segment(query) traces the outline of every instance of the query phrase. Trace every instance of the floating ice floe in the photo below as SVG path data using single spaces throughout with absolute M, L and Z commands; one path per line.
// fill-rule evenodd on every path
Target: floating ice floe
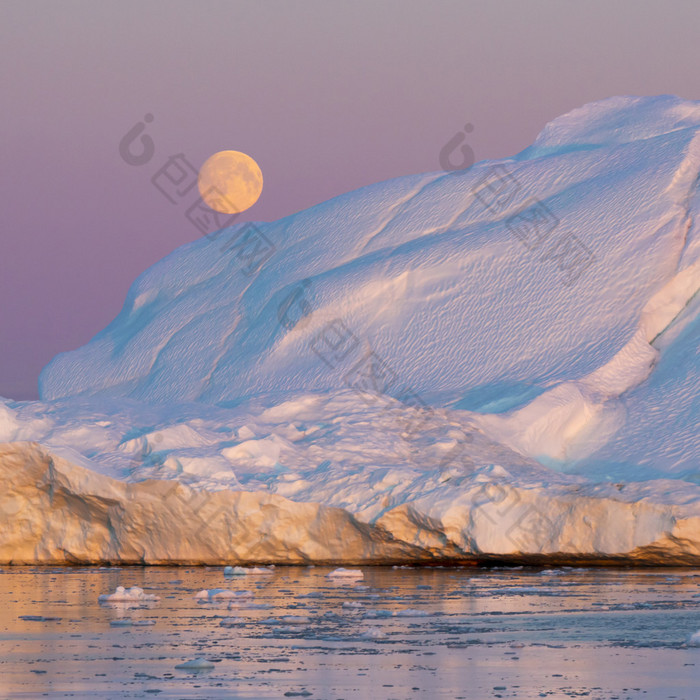
M 265 624 L 272 625 L 297 625 L 308 624 L 310 620 L 309 616 L 295 615 L 285 615 L 275 618 L 269 618 L 265 620 Z
M 214 664 L 206 659 L 202 658 L 196 658 L 174 666 L 176 669 L 185 670 L 206 670 L 214 668 Z
M 109 623 L 111 627 L 138 627 L 153 626 L 156 621 L 148 619 L 142 620 L 133 620 L 130 618 L 121 618 L 119 619 L 111 620 Z
M 369 610 L 364 613 L 364 617 L 369 619 L 384 618 L 392 617 L 393 614 L 392 611 L 383 609 L 377 609 L 373 610 Z
M 690 646 L 695 646 L 700 647 L 700 630 L 690 636 L 687 641 L 687 645 Z
M 256 567 L 226 566 L 224 569 L 224 575 L 229 576 L 263 575 L 269 575 L 274 574 L 274 566 L 264 567 Z
M 291 624 L 308 624 L 310 621 L 310 617 L 303 615 L 285 615 L 280 618 L 284 623 Z
M 219 626 L 224 627 L 232 627 L 240 625 L 245 623 L 248 621 L 244 618 L 240 617 L 227 617 L 220 620 Z
M 266 610 L 274 607 L 268 603 L 253 603 L 251 598 L 247 598 L 241 597 L 241 600 L 237 599 L 231 600 L 228 604 L 228 610 L 234 609 L 243 608 L 247 610 Z
M 399 610 L 393 612 L 391 616 L 398 617 L 424 617 L 430 615 L 427 611 L 411 608 Z
M 369 610 L 365 613 L 364 617 L 369 619 L 376 618 L 401 617 L 425 617 L 429 615 L 427 611 L 411 608 L 402 609 L 393 611 L 383 609 Z
M 216 602 L 238 600 L 247 600 L 251 598 L 253 594 L 249 591 L 234 591 L 227 589 L 203 589 L 194 596 L 198 603 Z
M 386 633 L 379 628 L 375 627 L 371 627 L 366 630 L 360 634 L 360 638 L 367 639 L 378 639 L 386 637 Z
M 327 578 L 334 581 L 359 581 L 364 579 L 364 573 L 359 569 L 347 569 L 340 567 L 328 573 Z
M 99 603 L 122 602 L 156 602 L 161 598 L 153 594 L 146 594 L 142 588 L 135 586 L 126 589 L 122 586 L 117 586 L 114 594 L 101 594 L 98 599 Z

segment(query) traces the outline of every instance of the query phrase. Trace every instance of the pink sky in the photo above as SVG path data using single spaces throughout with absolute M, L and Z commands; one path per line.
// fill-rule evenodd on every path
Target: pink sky
M 56 353 L 82 345 L 116 315 L 135 276 L 176 247 L 201 234 L 150 182 L 153 174 L 167 157 L 183 152 L 197 169 L 211 153 L 225 149 L 242 150 L 257 159 L 266 181 L 261 199 L 246 215 L 250 220 L 273 220 L 364 185 L 400 175 L 439 170 L 439 149 L 469 122 L 475 127 L 466 140 L 479 160 L 512 155 L 529 145 L 547 121 L 581 104 L 617 94 L 674 94 L 700 100 L 700 2 L 626 0 L 577 3 L 549 0 L 480 2 L 452 1 L 313 0 L 201 2 L 155 1 L 65 2 L 16 0 L 0 4 L 0 56 L 3 247 L 0 264 L 0 395 L 18 399 L 37 397 L 37 373 Z M 128 166 L 119 155 L 119 140 L 148 113 L 155 117 L 147 128 L 155 146 L 154 160 L 143 166 Z

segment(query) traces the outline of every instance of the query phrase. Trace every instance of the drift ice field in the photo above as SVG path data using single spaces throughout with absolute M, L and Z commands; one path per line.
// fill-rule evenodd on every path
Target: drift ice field
M 510 159 L 479 162 L 467 170 L 407 176 L 366 187 L 272 223 L 239 224 L 178 248 L 135 280 L 119 316 L 84 347 L 55 357 L 40 375 L 41 402 L 0 401 L 0 514 L 0 563 L 342 564 L 504 560 L 510 562 L 700 564 L 700 296 L 700 103 L 664 96 L 652 98 L 618 97 L 587 105 L 547 123 L 533 145 Z

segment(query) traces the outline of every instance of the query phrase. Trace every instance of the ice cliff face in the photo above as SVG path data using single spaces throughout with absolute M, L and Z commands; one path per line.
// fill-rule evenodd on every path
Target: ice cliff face
M 474 482 L 443 490 L 442 498 L 421 499 L 392 508 L 371 523 L 362 522 L 346 510 L 316 503 L 302 502 L 259 491 L 196 491 L 175 481 L 146 481 L 127 484 L 73 464 L 32 443 L 0 444 L 0 475 L 8 486 L 0 495 L 3 526 L 0 536 L 0 561 L 4 564 L 52 563 L 199 564 L 262 563 L 291 564 L 314 563 L 487 562 L 595 564 L 634 563 L 669 565 L 697 564 L 700 559 L 698 493 L 693 504 L 663 504 L 651 488 L 635 488 L 621 499 L 615 489 L 550 488 L 533 490 L 496 482 Z
M 175 546 L 168 535 L 174 502 L 155 498 L 154 539 L 145 545 L 135 527 L 117 537 L 119 547 L 137 540 L 146 560 L 293 560 L 358 561 L 568 554 L 596 560 L 620 557 L 693 559 L 700 543 L 700 456 L 698 351 L 700 324 L 700 104 L 672 97 L 620 98 L 587 105 L 549 123 L 532 146 L 510 160 L 481 162 L 466 171 L 411 176 L 369 186 L 273 223 L 236 226 L 178 249 L 136 280 L 118 317 L 83 348 L 56 357 L 40 376 L 41 403 L 0 405 L 0 441 L 38 441 L 43 447 L 13 446 L 0 461 L 29 459 L 52 485 L 61 469 L 84 470 L 122 504 L 145 498 L 164 480 L 183 482 L 207 497 L 239 499 L 272 515 L 300 508 L 297 529 L 316 533 L 317 543 L 280 545 L 287 521 L 266 550 L 247 545 L 226 550 L 223 526 L 246 542 L 240 519 L 213 528 L 212 543 L 200 551 Z M 354 527 L 352 556 L 327 533 Z M 86 476 L 62 484 L 80 502 Z M 109 560 L 124 558 L 106 539 L 97 548 Z M 44 508 L 47 537 L 53 537 L 54 502 Z M 324 527 L 313 530 L 313 504 L 323 504 Z

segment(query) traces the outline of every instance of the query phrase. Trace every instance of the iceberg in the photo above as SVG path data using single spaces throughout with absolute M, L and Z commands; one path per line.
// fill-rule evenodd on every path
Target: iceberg
M 476 163 L 467 170 L 407 176 L 362 188 L 275 222 L 238 224 L 178 248 L 136 279 L 117 318 L 83 347 L 55 357 L 40 375 L 40 402 L 0 401 L 0 473 L 8 487 L 0 495 L 0 563 L 200 563 L 236 566 L 306 563 L 338 565 L 505 561 L 515 564 L 700 564 L 700 223 L 700 102 L 663 97 L 613 97 L 575 109 L 547 124 L 530 148 L 510 158 Z

